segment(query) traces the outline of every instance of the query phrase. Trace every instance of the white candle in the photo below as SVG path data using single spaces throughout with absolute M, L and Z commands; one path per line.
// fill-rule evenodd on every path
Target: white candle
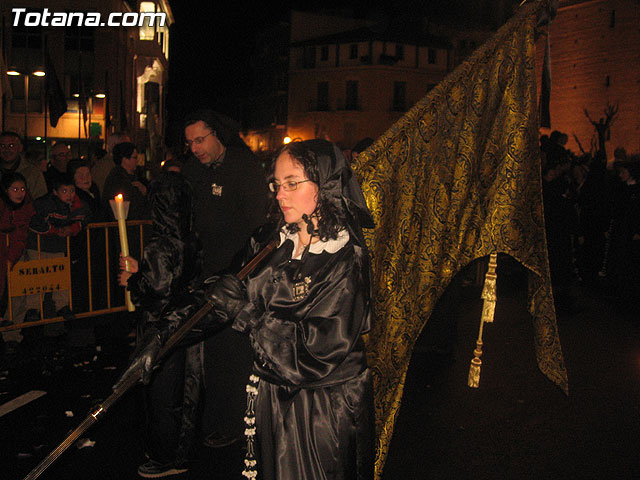
M 118 224 L 121 249 L 121 253 L 123 257 L 128 257 L 129 253 L 128 240 L 126 226 L 126 215 L 124 202 L 122 194 L 119 194 L 114 197 L 114 201 L 112 204 L 112 208 Z M 134 311 L 135 307 L 132 303 L 128 289 L 125 289 L 125 299 L 128 311 Z M 128 272 L 130 268 L 129 262 L 125 260 L 125 268 Z

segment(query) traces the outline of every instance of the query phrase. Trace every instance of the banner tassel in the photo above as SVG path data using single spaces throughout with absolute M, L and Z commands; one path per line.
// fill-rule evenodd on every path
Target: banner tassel
M 482 293 L 483 305 L 478 337 L 474 351 L 474 357 L 471 362 L 468 379 L 468 386 L 472 388 L 479 388 L 480 375 L 482 360 L 481 361 L 483 343 L 482 339 L 483 333 L 483 328 L 485 323 L 493 323 L 497 298 L 496 291 L 496 286 L 497 276 L 496 272 L 497 262 L 497 253 L 492 253 L 489 259 L 488 270 L 486 274 Z

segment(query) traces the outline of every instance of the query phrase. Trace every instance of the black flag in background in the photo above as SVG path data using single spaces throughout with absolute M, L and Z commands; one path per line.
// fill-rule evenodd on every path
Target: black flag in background
M 46 70 L 45 83 L 46 101 L 48 106 L 50 123 L 52 127 L 56 127 L 59 119 L 67 110 L 67 105 L 65 96 L 58 79 L 53 63 L 50 58 L 48 48 L 45 51 L 45 72 Z

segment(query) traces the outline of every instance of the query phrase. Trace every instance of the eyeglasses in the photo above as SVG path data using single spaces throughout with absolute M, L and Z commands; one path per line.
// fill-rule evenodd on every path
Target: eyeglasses
M 312 181 L 307 179 L 302 181 L 290 181 L 280 184 L 274 181 L 269 183 L 269 188 L 272 192 L 277 194 L 281 186 L 284 191 L 295 191 L 300 183 Z
M 191 148 L 192 144 L 194 144 L 199 145 L 203 143 L 206 137 L 215 133 L 213 130 L 206 135 L 197 137 L 192 141 L 186 141 L 185 144 L 186 148 Z
M 22 192 L 26 192 L 26 188 L 24 187 L 14 187 L 10 188 L 10 190 L 15 193 Z

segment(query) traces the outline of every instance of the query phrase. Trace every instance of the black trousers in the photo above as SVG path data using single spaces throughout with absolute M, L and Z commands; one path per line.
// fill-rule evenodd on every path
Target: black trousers
M 203 382 L 202 342 L 187 348 L 178 348 L 166 358 L 155 372 L 151 382 L 146 389 L 146 406 L 147 416 L 145 442 L 146 452 L 150 458 L 163 464 L 170 463 L 183 464 L 193 458 L 195 441 L 201 416 L 201 393 Z

